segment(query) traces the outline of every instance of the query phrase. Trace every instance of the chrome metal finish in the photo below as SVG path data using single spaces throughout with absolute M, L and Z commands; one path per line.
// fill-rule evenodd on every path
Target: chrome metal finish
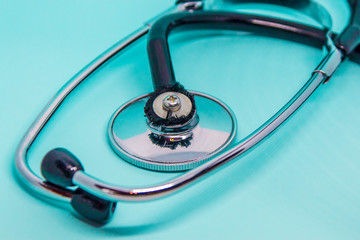
M 150 131 L 156 134 L 161 135 L 168 135 L 181 134 L 189 132 L 196 127 L 199 122 L 199 118 L 197 114 L 195 113 L 194 117 L 184 124 L 175 125 L 169 126 L 159 125 L 155 125 L 150 122 L 147 120 L 146 122 Z
M 181 93 L 175 92 L 165 92 L 156 97 L 153 103 L 153 109 L 156 115 L 160 117 L 161 118 L 166 119 L 172 117 L 180 118 L 181 117 L 185 116 L 185 117 L 189 115 L 192 109 L 192 103 L 190 99 L 185 95 Z M 173 108 L 174 110 L 169 109 L 169 108 Z M 172 101 L 169 100 L 172 99 Z
M 314 73 L 318 72 L 323 74 L 327 77 L 331 77 L 334 73 L 341 63 L 343 59 L 343 53 L 336 48 L 334 47 L 333 46 L 330 50 L 330 52 L 325 58 L 322 62 L 314 71 Z
M 79 187 L 101 198 L 113 201 L 143 201 L 158 198 L 180 190 L 204 176 L 208 176 L 208 173 L 216 169 L 235 158 L 243 155 L 250 149 L 266 138 L 290 117 L 311 95 L 318 87 L 322 83 L 329 79 L 343 59 L 342 53 L 334 45 L 330 38 L 327 47 L 328 53 L 315 70 L 310 78 L 298 92 L 276 113 L 262 125 L 248 136 L 232 146 L 230 149 L 215 156 L 209 161 L 173 179 L 162 184 L 140 188 L 123 187 L 105 183 L 80 170 L 74 174 L 73 183 Z M 36 138 L 45 126 L 54 113 L 72 91 L 88 77 L 113 56 L 147 33 L 152 22 L 153 21 L 149 21 L 146 26 L 142 27 L 127 38 L 116 44 L 92 62 L 81 71 L 60 90 L 42 111 L 26 133 L 18 146 L 15 157 L 15 165 L 20 178 L 29 188 L 43 196 L 54 200 L 58 200 L 66 202 L 71 198 L 72 194 L 71 190 L 56 187 L 45 182 L 31 170 L 27 161 L 27 153 Z M 132 103 L 140 102 L 142 105 L 147 96 L 142 96 L 133 100 Z M 189 8 L 186 4 L 181 4 L 177 7 L 177 11 Z M 195 9 L 200 8 L 199 2 L 194 2 Z M 200 128 L 199 124 L 191 132 L 195 134 L 196 128 Z M 294 1 L 287 2 L 310 2 L 308 1 Z M 146 124 L 142 123 L 146 129 Z M 175 10 L 172 9 L 167 12 Z
M 112 117 L 109 123 L 108 130 L 108 135 L 111 145 L 116 153 L 125 160 L 137 166 L 153 170 L 168 171 L 178 171 L 193 168 L 199 165 L 224 149 L 228 146 L 235 136 L 237 127 L 235 115 L 226 105 L 217 99 L 206 94 L 195 92 L 190 92 L 194 95 L 197 106 L 197 113 L 195 118 L 188 124 L 183 125 L 176 128 L 169 128 L 156 129 L 149 127 L 145 122 L 146 118 L 143 114 L 143 109 L 148 99 L 148 95 L 141 96 L 126 103 L 117 110 Z
M 35 174 L 31 169 L 28 163 L 27 155 L 28 151 L 38 135 L 58 108 L 64 101 L 70 93 L 93 73 L 114 56 L 143 36 L 149 31 L 151 22 L 148 22 L 147 24 L 141 27 L 111 47 L 86 66 L 60 89 L 44 108 L 29 128 L 20 142 L 17 148 L 15 156 L 15 165 L 18 175 L 18 177 L 28 188 L 44 197 L 62 202 L 66 202 L 70 201 L 72 195 L 72 191 L 49 184 L 40 177 Z M 179 6 L 175 6 L 170 8 L 162 14 L 153 19 L 156 19 L 170 12 L 177 11 Z
M 203 1 L 193 1 L 191 2 L 187 2 L 180 4 L 179 5 L 179 10 L 181 11 L 185 11 L 185 10 L 189 11 L 193 11 L 200 10 L 202 9 L 204 4 L 203 5 Z
M 318 73 L 314 73 L 306 83 L 287 104 L 286 104 L 274 115 L 261 126 L 244 139 L 237 143 L 230 149 L 218 155 L 209 161 L 190 171 L 171 180 L 159 185 L 152 186 L 141 188 L 131 188 L 116 186 L 102 182 L 84 172 L 80 171 L 74 174 L 73 182 L 80 187 L 99 197 L 112 201 L 143 201 L 157 198 L 168 195 L 179 190 L 205 175 L 209 172 L 229 162 L 233 159 L 242 155 L 254 146 L 266 138 L 273 132 L 299 108 L 310 96 L 317 88 L 320 84 L 324 82 L 328 77 Z M 334 52 L 328 53 L 319 66 L 328 65 L 334 65 L 338 64 L 339 56 L 341 56 L 341 52 L 335 48 Z
M 190 130 L 189 132 L 186 132 L 178 134 L 159 134 L 155 133 L 157 138 L 162 141 L 171 142 L 176 142 L 183 141 L 189 139 L 189 143 L 193 136 L 193 134 Z
M 163 107 L 165 110 L 175 112 L 179 110 L 181 106 L 181 101 L 179 97 L 175 95 L 169 95 L 165 97 L 163 101 Z
M 327 76 L 327 75 L 324 71 L 320 70 L 314 70 L 313 73 L 319 73 L 325 76 Z

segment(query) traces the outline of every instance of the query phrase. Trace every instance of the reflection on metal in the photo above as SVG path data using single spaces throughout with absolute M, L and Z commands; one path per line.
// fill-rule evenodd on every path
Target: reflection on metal
M 197 115 L 190 123 L 190 127 L 171 132 L 160 132 L 148 125 L 142 111 L 148 99 L 148 95 L 144 95 L 128 102 L 122 106 L 115 112 L 110 121 L 108 129 L 108 136 L 114 151 L 127 161 L 138 166 L 149 169 L 163 171 L 177 171 L 189 169 L 197 166 L 216 154 L 228 146 L 235 136 L 237 127 L 235 115 L 224 103 L 213 97 L 200 93 L 193 92 L 197 105 Z
M 74 174 L 72 182 L 80 188 L 100 198 L 112 201 L 141 201 L 153 199 L 168 195 L 182 189 L 192 183 L 224 165 L 233 159 L 242 155 L 265 139 L 288 119 L 310 96 L 321 84 L 327 81 L 345 58 L 343 54 L 335 45 L 331 38 L 329 35 L 325 47 L 327 53 L 309 79 L 297 93 L 277 112 L 262 125 L 246 137 L 233 145 L 227 150 L 212 156 L 210 160 L 199 166 L 166 182 L 155 185 L 140 187 L 127 187 L 106 183 L 83 171 L 78 171 Z M 29 166 L 27 154 L 33 143 L 56 111 L 73 90 L 83 82 L 94 72 L 102 66 L 115 55 L 149 32 L 150 25 L 156 20 L 154 19 L 124 40 L 116 44 L 86 67 L 59 91 L 43 110 L 28 130 L 18 146 L 15 157 L 15 162 L 19 177 L 31 190 L 44 197 L 55 200 L 68 201 L 72 197 L 73 189 L 58 187 L 45 181 L 34 172 Z M 117 121 L 127 121 L 117 117 L 121 110 L 128 111 L 132 109 L 136 111 L 131 116 L 136 126 L 131 126 L 132 121 L 128 122 L 126 127 L 134 132 L 118 132 L 122 128 L 115 127 L 108 130 L 117 134 L 120 144 L 145 134 L 146 144 L 152 147 L 160 147 L 148 140 L 148 134 L 155 133 L 154 128 L 150 131 L 144 123 L 144 119 L 133 115 L 138 114 L 143 115 L 142 109 L 147 96 L 142 96 L 132 101 L 128 108 L 119 109 L 115 114 L 110 124 L 115 126 Z M 203 125 L 204 121 L 211 118 L 205 117 L 199 112 L 199 125 L 193 124 L 194 128 L 190 131 L 194 139 L 197 135 L 208 137 L 203 140 L 213 139 L 214 134 L 217 138 L 220 136 L 219 132 L 225 135 L 231 133 L 225 129 L 211 128 Z M 179 151 L 180 156 L 194 145 L 193 139 L 189 138 L 190 145 L 186 144 L 176 147 L 184 151 Z M 285 32 L 290 30 L 279 25 L 273 25 L 269 18 L 268 24 L 263 25 Z M 124 155 L 127 151 L 121 152 L 116 146 L 115 136 L 109 135 L 115 150 Z M 303 34 L 310 40 L 319 41 L 317 35 Z M 170 10 L 166 13 L 185 9 L 184 4 Z M 294 4 L 306 1 L 293 1 L 287 1 Z M 166 153 L 163 158 L 159 157 L 160 161 L 166 161 Z M 199 134 L 204 128 L 207 134 Z M 206 98 L 203 94 L 196 94 L 201 97 Z M 170 148 L 163 151 L 175 151 Z M 131 150 L 131 145 L 125 145 Z M 136 109 L 141 107 L 141 112 Z M 314 33 L 313 30 L 307 33 Z M 279 0 L 273 2 L 283 2 Z M 197 100 L 197 104 L 202 101 Z M 176 159 L 176 154 L 172 156 Z
M 169 95 L 165 97 L 163 101 L 163 108 L 166 110 L 174 112 L 178 111 L 181 107 L 181 102 L 180 98 L 176 95 Z
M 153 109 L 156 115 L 164 119 L 168 119 L 170 117 L 174 117 L 179 118 L 183 116 L 185 117 L 189 115 L 192 109 L 192 104 L 189 98 L 183 94 L 182 93 L 174 92 L 165 92 L 156 97 L 153 103 Z

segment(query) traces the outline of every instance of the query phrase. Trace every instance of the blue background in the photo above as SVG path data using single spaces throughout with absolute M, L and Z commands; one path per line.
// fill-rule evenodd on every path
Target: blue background
M 1 71 L 0 106 L 0 200 L 0 239 L 92 239 L 135 238 L 146 239 L 349 239 L 360 239 L 360 180 L 359 145 L 360 67 L 352 62 L 344 63 L 329 83 L 321 87 L 295 115 L 270 138 L 250 153 L 203 181 L 184 191 L 164 199 L 143 203 L 119 203 L 113 222 L 100 228 L 89 225 L 78 219 L 71 213 L 35 198 L 19 186 L 14 177 L 13 168 L 14 151 L 23 134 L 45 104 L 65 82 L 99 54 L 147 20 L 172 4 L 169 0 L 99 1 L 72 0 L 55 1 L 35 0 L 31 1 L 19 0 L 10 1 L 0 0 L 0 66 Z M 313 68 L 321 58 L 321 51 L 302 45 L 270 38 L 231 32 L 204 31 L 200 33 L 174 34 L 170 39 L 171 48 L 177 79 L 189 88 L 212 94 L 227 103 L 237 115 L 239 127 L 238 140 L 250 133 L 282 106 L 308 78 Z M 30 164 L 38 174 L 42 155 L 54 147 L 67 147 L 83 161 L 87 172 L 106 181 L 128 186 L 139 186 L 158 183 L 177 175 L 173 173 L 158 173 L 139 169 L 120 160 L 109 147 L 106 138 L 106 126 L 111 115 L 124 101 L 152 90 L 144 39 L 108 64 L 79 87 L 59 110 L 34 145 L 29 154 Z M 324 5 L 332 12 L 337 32 L 342 29 L 348 16 L 346 5 L 340 1 L 323 1 Z M 289 13 L 295 18 L 302 18 L 289 10 L 266 8 L 262 11 L 279 10 L 281 15 Z

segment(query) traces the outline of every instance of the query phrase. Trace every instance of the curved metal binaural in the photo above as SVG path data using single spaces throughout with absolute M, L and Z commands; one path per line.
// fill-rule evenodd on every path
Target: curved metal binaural
M 340 62 L 342 58 L 342 54 L 337 50 L 329 46 L 331 50 L 325 59 L 314 72 L 311 78 L 295 96 L 277 113 L 263 125 L 242 141 L 228 151 L 216 157 L 207 163 L 189 172 L 166 183 L 156 186 L 141 188 L 125 188 L 106 184 L 82 172 L 77 172 L 72 181 L 82 188 L 102 198 L 112 200 L 144 200 L 159 197 L 175 191 L 206 174 L 216 168 L 228 162 L 232 159 L 242 154 L 265 138 L 286 120 L 311 94 L 317 87 L 333 73 Z M 46 124 L 58 108 L 71 92 L 108 60 L 147 33 L 150 27 L 146 25 L 115 45 L 87 66 L 61 89 L 43 110 L 31 126 L 21 141 L 17 149 L 15 157 L 15 161 L 17 172 L 24 183 L 37 193 L 54 200 L 68 201 L 72 194 L 71 190 L 60 188 L 45 182 L 30 169 L 27 160 L 27 153 L 38 135 L 42 131 Z M 278 25 L 272 25 L 272 18 L 269 18 L 261 24 L 278 29 L 282 32 L 288 32 L 296 39 L 297 37 L 310 39 L 318 44 L 323 43 L 326 38 L 322 31 L 318 29 L 299 24 L 298 29 L 307 28 L 307 35 L 297 35 L 292 33 L 292 27 L 280 29 Z M 360 60 L 360 48 L 353 56 L 352 54 L 353 59 Z M 176 10 L 183 10 L 185 6 L 181 6 Z M 291 23 L 286 22 L 284 26 L 291 25 Z
M 314 71 L 312 76 L 294 97 L 272 117 L 259 128 L 252 133 L 246 138 L 235 144 L 235 146 L 200 166 L 163 184 L 141 188 L 127 188 L 104 183 L 89 175 L 82 171 L 76 172 L 73 178 L 74 183 L 83 189 L 99 197 L 112 201 L 143 201 L 158 198 L 167 195 L 183 188 L 203 176 L 207 173 L 217 168 L 235 158 L 245 153 L 268 136 L 275 130 L 301 106 L 311 94 L 315 91 L 318 86 L 329 78 L 337 68 L 341 62 L 343 57 L 342 53 L 332 45 L 331 50 L 328 54 Z
M 114 45 L 98 57 L 84 68 L 61 88 L 57 93 L 44 108 L 27 131 L 17 147 L 15 158 L 15 165 L 19 178 L 28 188 L 41 195 L 54 200 L 69 202 L 72 195 L 72 190 L 62 188 L 46 182 L 32 171 L 27 161 L 27 154 L 29 149 L 38 135 L 42 130 L 58 108 L 72 91 L 98 69 L 113 57 L 120 52 L 145 35 L 146 35 L 149 30 L 151 25 L 157 18 L 157 16 L 149 21 L 143 26 L 138 29 L 125 38 Z M 170 8 L 158 16 L 159 17 L 175 11 L 183 11 L 184 9 L 183 5 L 179 5 Z
M 209 172 L 234 158 L 243 154 L 268 136 L 275 130 L 302 105 L 321 83 L 325 82 L 335 71 L 342 61 L 343 57 L 342 53 L 335 46 L 329 35 L 326 40 L 326 48 L 329 52 L 313 73 L 311 77 L 295 96 L 278 112 L 260 127 L 246 138 L 236 144 L 229 150 L 219 155 L 208 162 L 174 179 L 163 184 L 142 188 L 128 188 L 106 184 L 98 180 L 82 171 L 78 171 L 73 178 L 73 182 L 80 187 L 93 194 L 102 198 L 112 201 L 119 201 L 123 200 L 130 201 L 142 201 L 156 198 L 167 195 L 180 189 Z M 151 31 L 149 41 L 155 39 L 155 43 L 160 40 L 161 51 L 153 51 L 153 53 L 161 53 L 160 58 L 168 57 L 165 62 L 171 64 L 170 57 L 168 52 L 164 53 L 164 50 L 168 49 L 165 40 L 172 27 L 177 25 L 174 21 L 179 21 L 179 24 L 185 24 L 188 18 L 200 20 L 202 16 L 208 17 L 210 13 L 196 13 L 194 14 L 176 14 L 176 16 L 166 16 L 154 24 L 156 30 L 152 39 Z M 271 22 L 269 18 L 255 19 L 259 16 L 248 15 L 246 19 L 250 19 L 248 25 L 255 25 L 258 23 Z M 222 17 L 228 18 L 228 14 L 214 13 L 207 20 L 215 19 L 222 22 Z M 231 14 L 229 23 L 233 23 L 235 16 L 245 16 L 238 14 Z M 159 59 L 150 59 L 155 62 L 157 66 L 161 66 L 162 61 L 156 62 Z M 283 26 L 283 24 L 272 24 L 268 25 L 262 25 L 266 27 L 277 25 Z M 170 72 L 166 77 L 172 77 Z M 171 70 L 172 66 L 165 66 Z M 163 76 L 159 73 L 158 77 Z M 163 71 L 158 72 L 163 74 Z
M 87 66 L 77 75 L 62 87 L 41 112 L 29 129 L 21 141 L 16 151 L 15 160 L 16 168 L 20 178 L 31 189 L 54 200 L 69 201 L 72 195 L 72 191 L 67 189 L 58 187 L 49 183 L 45 182 L 32 171 L 27 162 L 27 152 L 38 135 L 55 112 L 68 95 L 89 76 L 116 54 L 147 33 L 150 27 L 146 25 L 129 35 L 129 37 L 121 41 L 104 53 Z

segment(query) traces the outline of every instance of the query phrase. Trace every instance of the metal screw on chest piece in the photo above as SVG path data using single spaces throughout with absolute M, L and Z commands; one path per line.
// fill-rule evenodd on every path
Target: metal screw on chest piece
M 181 107 L 181 102 L 179 97 L 175 95 L 169 95 L 165 97 L 163 101 L 163 106 L 165 110 L 169 110 L 173 112 L 178 111 Z

